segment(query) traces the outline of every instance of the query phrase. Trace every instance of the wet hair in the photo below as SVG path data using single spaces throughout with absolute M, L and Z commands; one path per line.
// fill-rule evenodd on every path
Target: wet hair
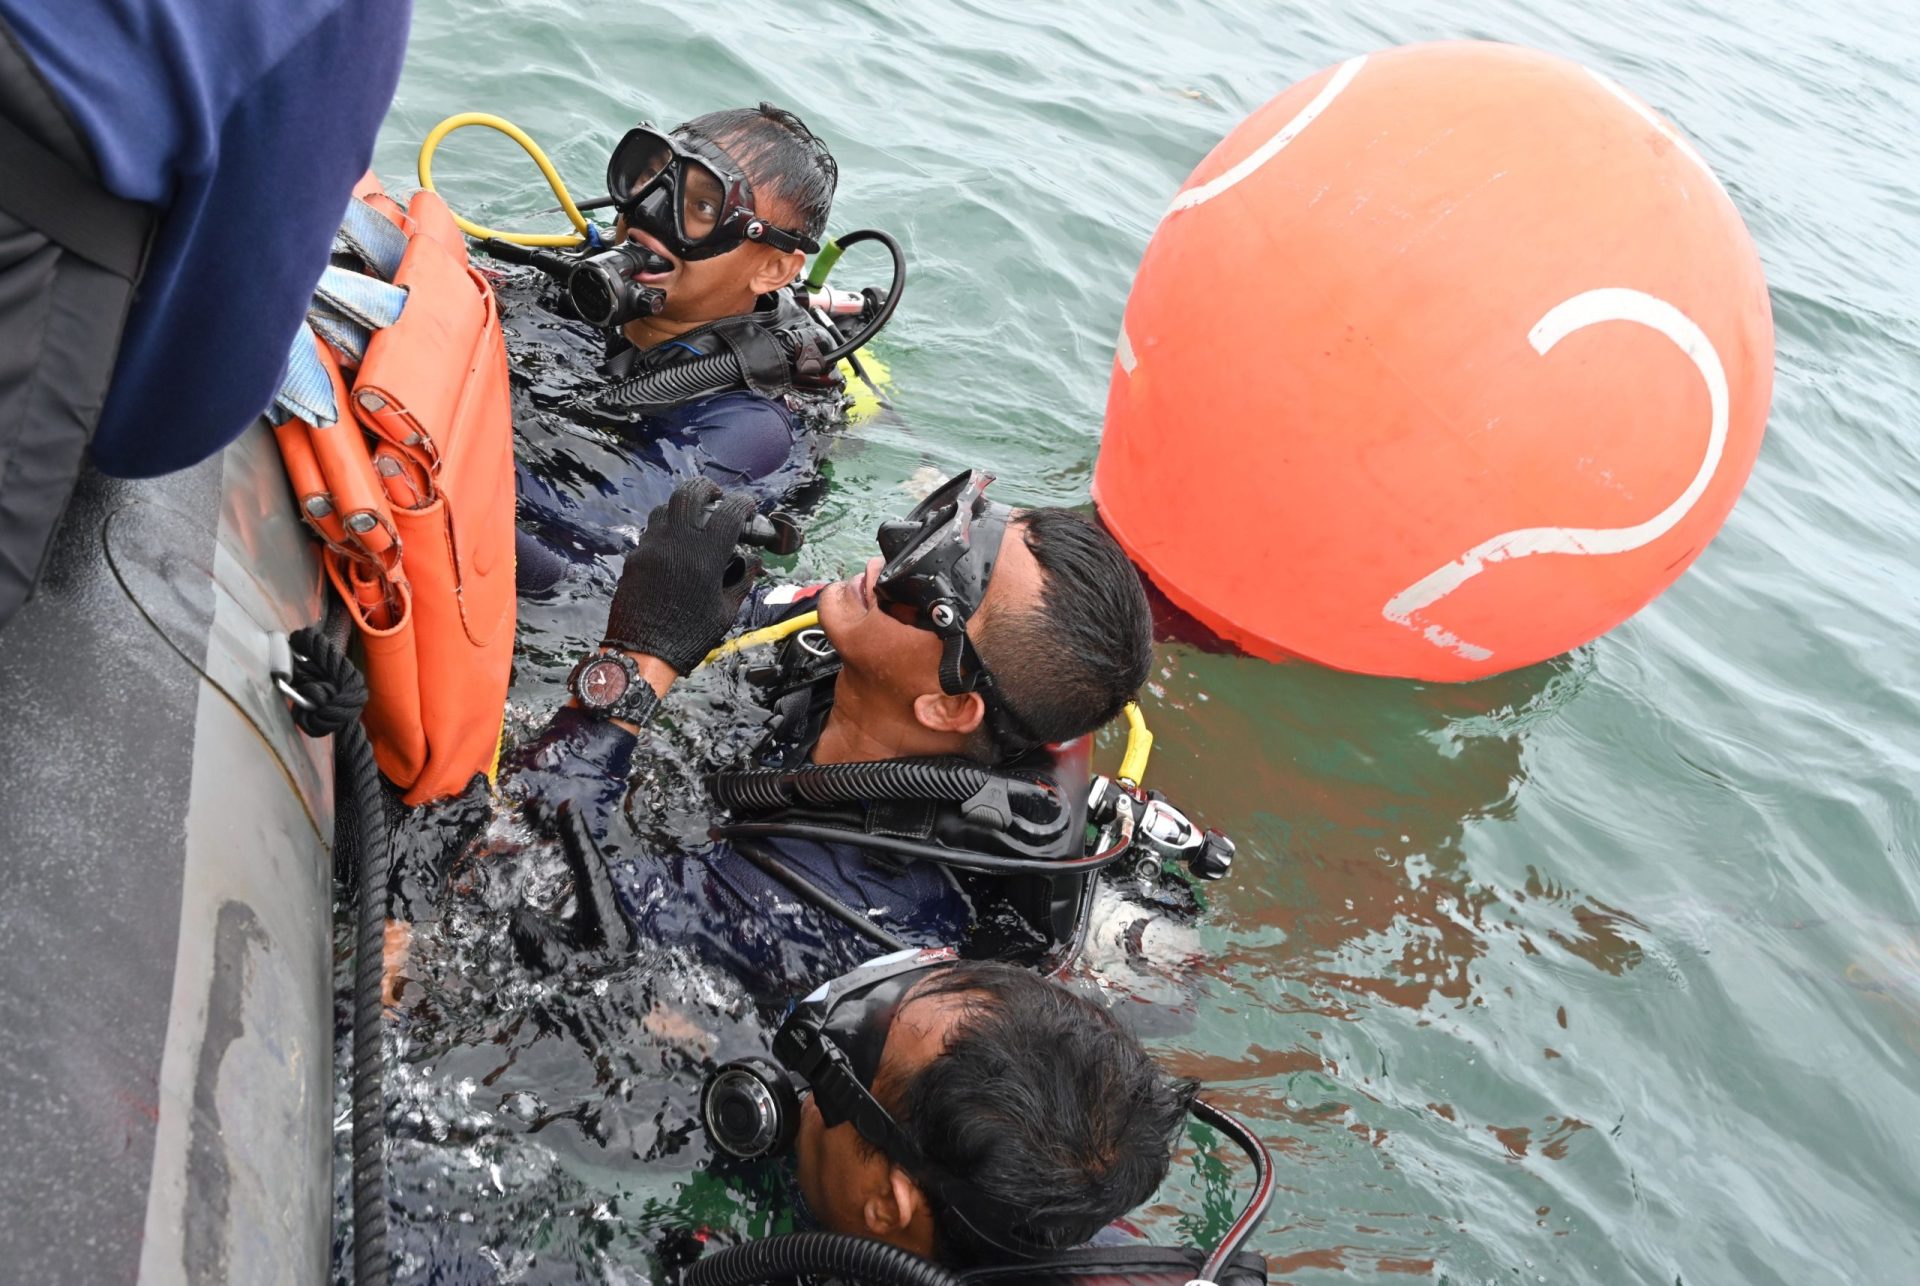
M 723 148 L 744 171 L 758 201 L 770 197 L 786 203 L 800 223 L 796 230 L 817 241 L 824 235 L 837 182 L 838 165 L 825 144 L 796 114 L 762 101 L 757 108 L 726 109 L 701 115 L 676 127 L 675 133 L 689 133 L 709 140 Z
M 1132 699 L 1150 672 L 1153 646 L 1151 613 L 1139 576 L 1118 543 L 1100 526 L 1070 509 L 1044 508 L 1019 512 L 1007 536 L 1020 532 L 1043 573 L 1039 603 L 1011 610 L 996 604 L 982 618 L 973 640 L 999 686 L 1003 699 L 1041 742 L 1052 743 L 1073 739 L 1108 722 Z
M 1103 1007 L 1062 986 L 1010 964 L 976 960 L 942 970 L 915 989 L 908 1003 L 935 996 L 954 996 L 962 1007 L 943 1052 L 901 1082 L 875 1086 L 937 1180 L 961 1180 L 992 1204 L 1020 1212 L 1014 1224 L 969 1222 L 930 1193 L 937 1259 L 961 1268 L 1008 1257 L 986 1237 L 1058 1250 L 1083 1244 L 1102 1228 L 1147 1201 L 1165 1179 L 1197 1082 L 1169 1077 Z

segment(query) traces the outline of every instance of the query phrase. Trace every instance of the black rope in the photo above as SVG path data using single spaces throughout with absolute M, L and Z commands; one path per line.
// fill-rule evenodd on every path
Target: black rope
M 354 1280 L 357 1286 L 384 1286 L 389 1280 L 385 1178 L 385 1123 L 382 989 L 387 890 L 390 876 L 391 846 L 386 826 L 384 793 L 371 745 L 358 717 L 369 695 L 363 678 L 342 649 L 314 628 L 297 630 L 289 639 L 294 658 L 288 685 L 297 696 L 291 708 L 294 721 L 308 736 L 336 736 L 336 846 L 342 822 L 350 817 L 358 823 L 349 832 L 358 857 L 355 944 L 355 986 L 352 1051 L 352 1178 L 354 1221 Z

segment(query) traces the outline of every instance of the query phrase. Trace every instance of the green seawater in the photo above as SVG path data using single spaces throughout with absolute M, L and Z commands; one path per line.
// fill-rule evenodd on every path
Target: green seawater
M 1895 1283 L 1920 1281 L 1920 354 L 1920 22 L 1902 0 L 1847 4 L 1517 0 L 1312 6 L 1232 0 L 680 5 L 420 1 L 403 84 L 375 160 L 388 179 L 411 181 L 416 143 L 441 116 L 474 108 L 508 115 L 544 144 L 580 193 L 596 192 L 609 146 L 629 124 L 766 99 L 797 109 L 833 146 L 843 170 L 835 227 L 883 226 L 904 239 L 914 276 L 883 340 L 899 413 L 842 439 L 795 575 L 837 574 L 867 555 L 876 520 L 906 504 L 908 481 L 984 463 L 1017 503 L 1085 504 L 1124 296 L 1153 225 L 1190 168 L 1245 114 L 1311 70 L 1390 43 L 1488 37 L 1540 46 L 1610 73 L 1681 125 L 1722 178 L 1755 234 L 1773 291 L 1779 367 L 1770 429 L 1747 491 L 1720 537 L 1669 593 L 1598 643 L 1528 671 L 1462 687 L 1384 681 L 1163 645 L 1145 705 L 1158 737 L 1153 783 L 1241 843 L 1235 877 L 1206 893 L 1205 962 L 1170 985 L 1147 1032 L 1157 1052 L 1253 1120 L 1276 1154 L 1281 1193 L 1255 1244 L 1290 1283 L 1358 1279 L 1547 1283 Z M 432 1256 L 438 1281 L 647 1281 L 659 1231 L 680 1222 L 756 1231 L 777 1194 L 706 1174 L 690 1100 L 699 1059 L 600 993 L 571 1001 L 502 981 L 476 1017 L 455 987 L 417 999 L 401 1038 L 393 1201 L 415 1273 L 435 1236 L 467 1248 Z M 458 209 L 517 225 L 552 200 L 532 166 L 504 140 L 470 131 L 443 147 L 435 173 Z M 1190 1146 L 1142 1221 L 1157 1238 L 1218 1233 L 1245 1169 Z M 566 663 L 600 623 L 587 604 L 528 623 L 513 694 L 527 727 L 558 701 Z M 648 994 L 700 989 L 656 968 Z

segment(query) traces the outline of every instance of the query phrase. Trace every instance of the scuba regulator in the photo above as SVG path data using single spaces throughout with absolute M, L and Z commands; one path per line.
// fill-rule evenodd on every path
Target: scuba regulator
M 431 157 L 444 137 L 463 126 L 483 125 L 512 137 L 541 168 L 576 234 L 505 233 L 454 215 L 457 225 L 495 259 L 538 268 L 556 281 L 574 314 L 596 328 L 614 332 L 634 320 L 658 314 L 668 305 L 668 289 L 647 278 L 663 278 L 681 263 L 696 263 L 754 242 L 782 251 L 818 252 L 805 279 L 776 292 L 803 321 L 810 318 L 818 338 L 787 326 L 768 331 L 786 364 L 809 384 L 832 379 L 835 366 L 843 360 L 873 388 L 857 354 L 890 320 L 906 281 L 905 255 L 896 239 L 877 228 L 850 232 L 821 244 L 801 232 L 777 226 L 756 211 L 751 181 L 723 146 L 686 128 L 668 134 L 645 122 L 627 132 L 609 158 L 606 196 L 576 204 L 539 145 L 511 123 L 484 113 L 462 113 L 438 123 L 422 143 L 418 166 L 421 185 L 432 191 Z M 608 409 L 647 411 L 746 386 L 759 387 L 760 370 L 730 342 L 724 350 L 619 380 L 593 400 Z M 884 245 L 892 260 L 888 286 L 846 290 L 827 286 L 827 277 L 846 249 L 869 241 Z M 653 240 L 651 245 L 633 239 L 611 247 L 581 211 L 615 207 L 629 228 Z

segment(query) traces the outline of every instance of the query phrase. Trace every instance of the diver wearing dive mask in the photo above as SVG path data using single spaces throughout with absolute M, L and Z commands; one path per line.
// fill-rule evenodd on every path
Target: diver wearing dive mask
M 647 232 L 678 258 L 698 261 L 725 253 L 748 241 L 766 244 L 779 251 L 818 252 L 818 238 L 776 226 L 756 212 L 752 183 L 726 150 L 691 126 L 682 126 L 678 138 L 643 122 L 627 132 L 609 159 L 607 186 L 627 226 Z
M 830 1231 L 870 1237 L 957 1265 L 1023 1259 L 1078 1245 L 1150 1197 L 1164 1177 L 1195 1086 L 1166 1076 L 1104 1010 L 1056 984 L 1004 963 L 961 962 L 945 948 L 898 952 L 869 962 L 818 989 L 795 1005 L 771 1041 L 778 1068 L 763 1059 L 739 1060 L 715 1071 L 702 1096 L 702 1116 L 716 1148 L 735 1156 L 767 1156 L 792 1148 L 802 1189 L 814 1213 Z
M 949 696 L 978 691 L 986 707 L 986 718 L 998 747 L 1009 753 L 1031 748 L 1042 740 L 1013 708 L 967 632 L 967 625 L 984 600 L 1013 510 L 984 497 L 993 475 L 970 469 L 948 481 L 902 519 L 881 524 L 877 537 L 885 562 L 874 580 L 873 593 L 880 605 L 896 618 L 939 636 L 943 643 L 938 682 Z

